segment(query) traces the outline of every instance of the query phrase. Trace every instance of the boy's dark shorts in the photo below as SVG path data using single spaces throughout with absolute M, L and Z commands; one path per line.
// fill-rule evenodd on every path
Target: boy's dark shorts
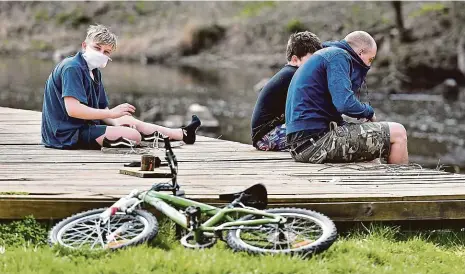
M 387 160 L 390 150 L 390 132 L 388 123 L 384 122 L 369 122 L 358 124 L 349 124 L 341 126 L 332 129 L 317 140 L 310 138 L 300 140 L 290 146 L 291 154 L 294 160 L 299 162 L 320 163 L 331 162 L 336 163 L 370 161 L 379 158 Z
M 105 125 L 84 125 L 79 131 L 79 138 L 78 142 L 76 146 L 77 149 L 99 149 L 101 148 L 100 144 L 97 143 L 96 139 L 105 134 L 107 126 Z

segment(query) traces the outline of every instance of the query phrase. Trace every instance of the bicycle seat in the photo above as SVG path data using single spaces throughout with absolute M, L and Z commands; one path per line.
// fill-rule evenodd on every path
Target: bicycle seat
M 259 209 L 265 209 L 267 205 L 267 192 L 266 187 L 262 184 L 256 184 L 240 192 L 227 194 L 220 194 L 219 197 L 220 200 L 224 200 L 230 202 L 234 201 L 237 198 L 243 193 L 246 194 L 241 198 L 241 202 L 245 205 Z

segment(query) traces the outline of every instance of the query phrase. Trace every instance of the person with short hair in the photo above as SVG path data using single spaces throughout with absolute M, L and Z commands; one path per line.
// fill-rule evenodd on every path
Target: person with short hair
M 407 134 L 404 126 L 398 123 L 388 122 L 377 122 L 376 116 L 372 107 L 365 103 L 361 103 L 355 96 L 354 91 L 358 91 L 365 79 L 367 73 L 377 53 L 377 46 L 375 40 L 365 31 L 356 31 L 349 34 L 341 41 L 323 43 L 323 49 L 318 51 L 303 65 L 296 72 L 290 84 L 287 99 L 285 115 L 286 119 L 287 141 L 290 147 L 291 154 L 295 161 L 312 163 L 369 161 L 379 158 L 387 159 L 387 163 L 396 164 L 408 164 Z M 342 114 L 355 118 L 361 119 L 362 123 L 350 124 L 343 120 Z
M 44 96 L 41 131 L 43 144 L 48 147 L 63 149 L 98 149 L 102 146 L 113 147 L 131 147 L 139 144 L 142 140 L 151 141 L 163 135 L 167 136 L 174 140 L 182 140 L 189 145 L 194 143 L 197 129 L 201 123 L 197 116 L 193 115 L 192 122 L 186 127 L 175 129 L 168 128 L 153 124 L 140 121 L 132 116 L 135 111 L 135 107 L 127 103 L 121 104 L 110 109 L 100 70 L 106 67 L 111 55 L 117 49 L 117 36 L 106 27 L 102 25 L 92 25 L 88 27 L 86 39 L 82 42 L 82 50 L 75 55 L 66 58 L 55 67 L 46 82 Z
M 286 127 L 284 123 L 284 116 L 287 93 L 289 85 L 293 76 L 296 71 L 313 53 L 322 48 L 320 39 L 314 34 L 308 31 L 296 33 L 291 35 L 287 44 L 286 54 L 288 63 L 266 83 L 259 93 L 257 101 L 254 108 L 251 121 L 252 133 L 252 144 L 259 150 L 264 150 L 281 151 L 286 149 Z

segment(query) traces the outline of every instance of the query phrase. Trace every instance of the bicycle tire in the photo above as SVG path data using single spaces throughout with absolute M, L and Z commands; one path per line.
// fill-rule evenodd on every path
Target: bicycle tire
M 148 211 L 139 209 L 130 214 L 119 213 L 110 217 L 113 218 L 124 216 L 132 216 L 137 218 L 144 223 L 144 228 L 141 233 L 129 241 L 105 247 L 101 249 L 111 249 L 111 250 L 123 248 L 129 246 L 135 246 L 149 241 L 157 235 L 158 231 L 158 223 L 156 218 Z M 73 227 L 73 224 L 78 224 L 90 219 L 97 219 L 101 213 L 108 208 L 101 208 L 75 214 L 59 222 L 50 230 L 49 234 L 48 241 L 51 246 L 56 245 L 60 245 L 68 247 L 68 248 L 77 249 L 63 243 L 62 235 L 66 232 L 66 229 Z
M 322 235 L 320 236 L 314 241 L 308 244 L 291 249 L 276 250 L 272 249 L 263 249 L 265 248 L 255 246 L 245 242 L 241 237 L 241 229 L 237 229 L 229 231 L 226 238 L 227 243 L 234 251 L 243 251 L 254 254 L 284 254 L 308 256 L 321 252 L 329 248 L 337 238 L 337 230 L 332 220 L 331 220 L 326 216 L 320 213 L 310 210 L 294 208 L 276 208 L 274 209 L 265 210 L 265 212 L 272 213 L 284 216 L 289 220 L 289 217 L 295 216 L 304 217 L 317 223 L 322 229 Z M 238 220 L 250 220 L 256 215 L 246 215 Z M 288 238 L 290 233 L 291 232 L 287 232 Z

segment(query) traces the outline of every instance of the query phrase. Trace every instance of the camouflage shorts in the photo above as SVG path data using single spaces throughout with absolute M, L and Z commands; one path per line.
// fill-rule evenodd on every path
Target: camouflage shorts
M 319 139 L 315 141 L 311 138 L 302 140 L 296 143 L 291 146 L 291 154 L 294 159 L 299 162 L 319 163 L 332 162 L 334 163 L 370 161 L 379 158 L 386 160 L 389 154 L 390 148 L 390 133 L 388 123 L 382 122 L 377 122 L 373 123 L 354 124 L 349 124 L 333 128 Z

